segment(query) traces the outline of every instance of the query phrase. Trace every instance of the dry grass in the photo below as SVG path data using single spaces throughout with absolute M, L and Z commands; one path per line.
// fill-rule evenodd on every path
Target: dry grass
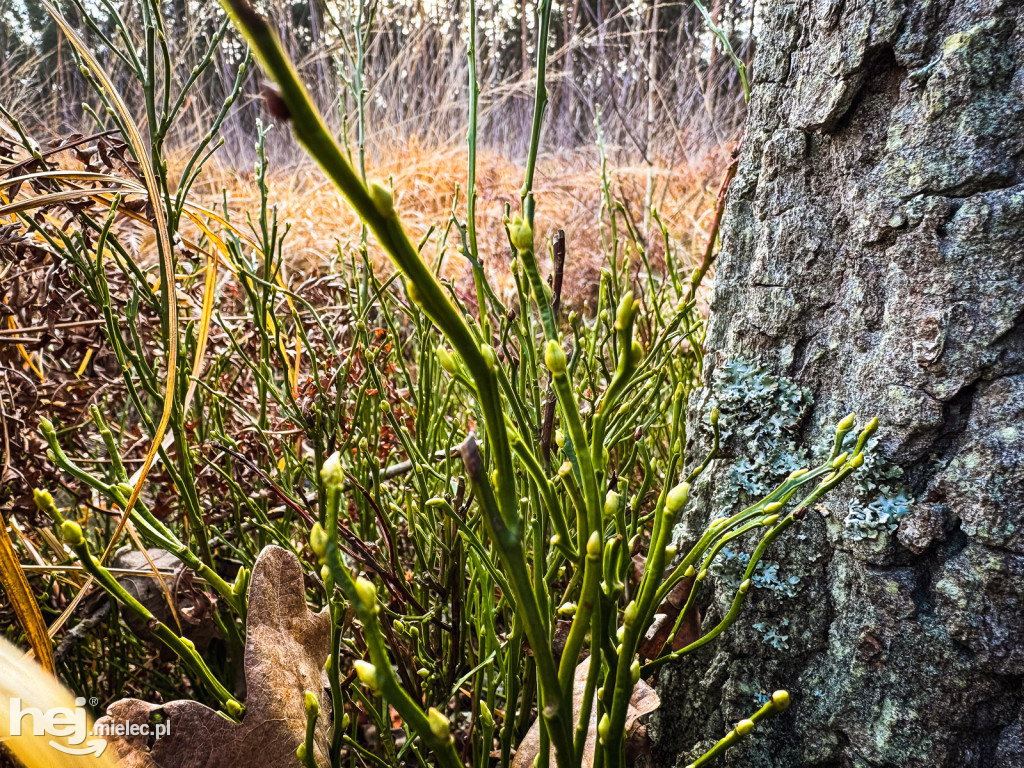
M 472 293 L 468 262 L 457 253 L 458 236 L 453 232 L 442 242 L 458 189 L 457 215 L 465 218 L 466 152 L 464 148 L 427 148 L 414 141 L 371 162 L 367 173 L 372 179 L 391 179 L 399 212 L 414 244 L 435 227 L 423 252 L 427 259 L 444 258 L 443 273 L 454 281 L 460 292 Z M 598 271 L 604 263 L 598 219 L 601 207 L 600 163 L 596 150 L 545 155 L 539 162 L 536 183 L 538 237 L 547 239 L 560 227 L 567 235 L 567 257 L 564 295 L 569 304 L 578 305 L 592 293 Z M 277 207 L 280 220 L 291 227 L 285 243 L 287 269 L 293 274 L 309 274 L 320 270 L 336 256 L 338 246 L 358 245 L 360 233 L 357 218 L 317 168 L 306 164 L 271 172 L 270 199 Z M 698 260 L 705 244 L 719 178 L 726 163 L 725 151 L 710 151 L 701 164 L 654 168 L 654 201 L 671 235 L 675 256 L 683 267 Z M 523 175 L 522 166 L 486 150 L 478 155 L 478 191 L 477 215 L 479 251 L 492 284 L 509 293 L 514 288 L 508 272 L 509 250 L 502 221 L 506 204 L 517 212 Z M 646 165 L 614 165 L 609 161 L 614 197 L 623 203 L 642 238 L 648 239 L 648 251 L 655 265 L 664 263 L 661 233 L 654 227 L 648 236 L 644 229 L 644 205 L 648 170 Z M 211 164 L 192 193 L 207 204 L 218 203 L 226 189 L 229 205 L 239 216 L 258 209 L 259 197 L 253 173 Z M 370 238 L 371 259 L 383 267 L 386 259 Z

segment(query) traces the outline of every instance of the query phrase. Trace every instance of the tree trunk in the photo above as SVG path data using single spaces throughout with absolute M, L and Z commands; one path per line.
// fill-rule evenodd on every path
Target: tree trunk
M 652 730 L 663 765 L 684 766 L 778 687 L 791 691 L 792 708 L 761 725 L 719 764 L 755 768 L 1022 768 L 1024 756 L 1024 179 L 1024 5 L 1015 0 L 770 0 L 757 49 L 748 128 L 727 211 L 708 333 L 707 396 L 689 414 L 691 449 L 705 450 L 707 408 L 745 391 L 721 416 L 731 432 L 679 538 L 690 541 L 699 524 L 740 506 L 759 483 L 780 479 L 825 440 L 845 413 L 881 420 L 873 466 L 828 497 L 766 554 L 778 570 L 761 566 L 740 620 L 718 640 L 661 673 L 664 707 Z M 704 627 L 714 626 L 731 594 L 728 563 L 711 569 L 714 594 L 705 606 Z

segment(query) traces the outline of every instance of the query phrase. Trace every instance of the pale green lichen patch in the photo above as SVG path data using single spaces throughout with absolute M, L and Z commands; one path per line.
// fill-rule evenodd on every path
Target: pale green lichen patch
M 738 457 L 729 468 L 727 483 L 720 492 L 720 514 L 726 514 L 735 506 L 767 493 L 789 474 L 807 465 L 807 451 L 796 441 L 796 432 L 811 403 L 811 394 L 786 378 L 771 374 L 766 368 L 739 358 L 729 358 L 715 372 L 711 404 L 720 409 L 723 440 L 733 440 Z

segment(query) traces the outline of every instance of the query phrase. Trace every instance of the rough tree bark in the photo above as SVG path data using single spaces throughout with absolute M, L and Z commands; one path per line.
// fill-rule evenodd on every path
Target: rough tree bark
M 779 379 L 761 378 L 758 386 L 807 389 L 791 425 L 793 445 L 814 445 L 848 412 L 882 420 L 876 453 L 904 471 L 884 492 L 849 487 L 831 497 L 769 553 L 784 588 L 753 589 L 742 618 L 720 643 L 662 673 L 663 711 L 652 728 L 663 765 L 687 765 L 702 739 L 721 736 L 774 688 L 789 688 L 794 706 L 729 754 L 722 764 L 754 768 L 941 767 L 1022 768 L 1024 759 L 1024 155 L 1024 5 L 1018 0 L 772 0 L 768 4 L 753 72 L 754 87 L 745 142 L 727 213 L 709 326 L 709 386 L 736 360 L 762 365 Z M 680 538 L 743 497 L 730 495 L 741 462 L 759 450 L 758 443 L 734 431 Z M 705 440 L 703 401 L 690 414 L 691 446 L 697 451 Z M 722 579 L 706 610 L 705 627 L 720 614 L 726 589 Z M 882 519 L 864 510 L 873 498 L 896 495 L 877 508 L 894 516 Z

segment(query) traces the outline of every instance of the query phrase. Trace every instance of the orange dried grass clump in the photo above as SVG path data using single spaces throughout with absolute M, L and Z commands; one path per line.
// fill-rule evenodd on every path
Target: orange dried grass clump
M 443 233 L 454 208 L 461 221 L 466 216 L 466 148 L 428 148 L 413 140 L 401 147 L 368 160 L 368 178 L 392 181 L 397 209 L 413 243 L 418 243 L 434 225 L 435 229 L 423 249 L 424 259 L 435 260 L 443 254 L 442 274 L 454 281 L 461 292 L 472 293 L 468 262 L 457 253 L 458 235 L 453 230 L 442 244 Z M 561 228 L 566 232 L 567 254 L 563 295 L 569 305 L 577 305 L 593 294 L 597 272 L 606 263 L 598 220 L 601 209 L 600 165 L 596 150 L 543 154 L 538 163 L 535 186 L 537 247 Z M 318 272 L 336 256 L 337 250 L 359 244 L 360 230 L 355 214 L 318 169 L 305 161 L 288 169 L 272 169 L 268 179 L 270 202 L 277 207 L 280 220 L 291 225 L 285 244 L 287 270 L 293 275 Z M 699 163 L 653 166 L 654 202 L 671 236 L 677 265 L 687 269 L 699 261 L 713 214 L 715 188 L 726 161 L 724 151 L 711 151 Z M 506 204 L 519 211 L 523 167 L 491 151 L 478 152 L 477 181 L 477 222 L 479 254 L 492 284 L 508 298 L 514 288 L 508 269 L 510 254 L 502 220 Z M 644 227 L 648 167 L 643 164 L 616 166 L 609 162 L 613 198 L 623 203 L 641 236 L 646 236 L 648 253 L 654 264 L 663 265 L 663 239 L 653 219 Z M 230 207 L 239 212 L 258 210 L 259 197 L 252 171 L 237 171 L 215 163 L 208 166 L 192 193 L 209 202 L 219 201 L 225 189 Z M 392 269 L 371 236 L 369 246 L 372 261 L 387 274 Z

